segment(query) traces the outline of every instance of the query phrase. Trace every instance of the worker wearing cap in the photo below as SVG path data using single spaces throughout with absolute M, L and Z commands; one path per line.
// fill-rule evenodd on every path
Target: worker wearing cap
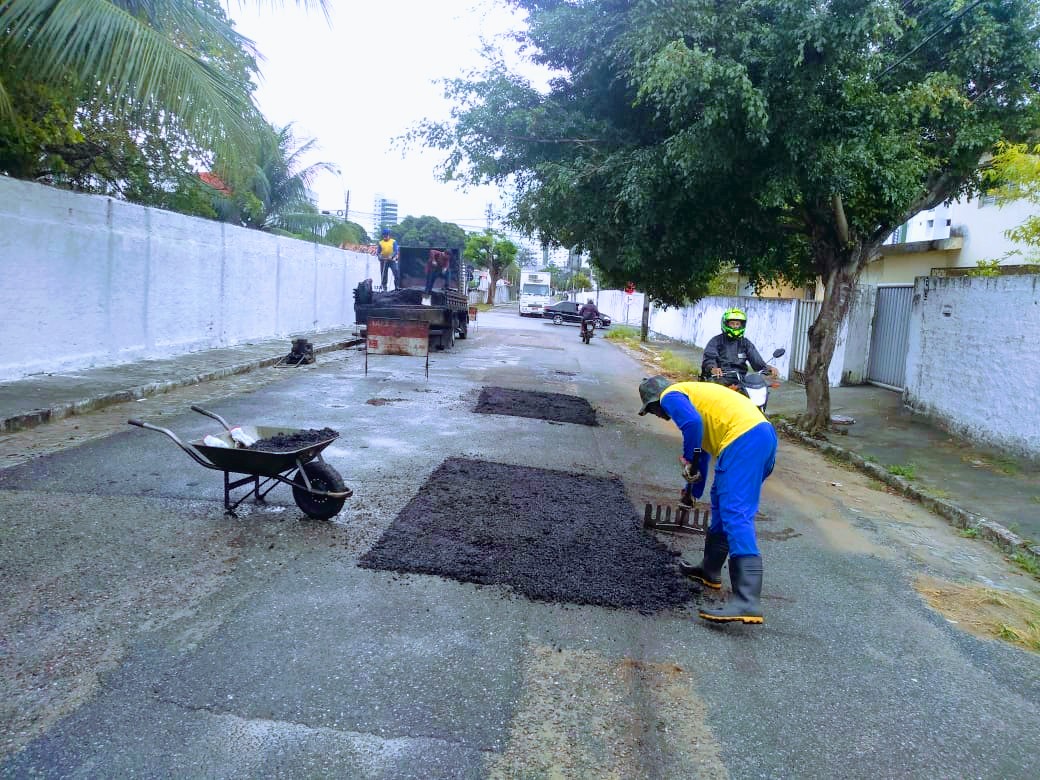
M 699 584 L 720 591 L 722 567 L 729 556 L 732 595 L 722 606 L 699 609 L 699 617 L 715 622 L 739 622 L 757 624 L 764 622 L 760 603 L 763 573 L 762 558 L 757 544 L 754 521 L 759 505 L 762 484 L 774 468 L 777 449 L 777 436 L 773 427 L 747 397 L 719 384 L 707 382 L 673 382 L 663 375 L 642 380 L 639 389 L 643 403 L 640 415 L 651 413 L 675 424 L 683 435 L 682 473 L 686 483 L 682 503 L 692 504 L 692 500 L 703 495 L 708 467 L 712 456 L 716 458 L 711 495 L 711 521 L 706 535 L 703 560 L 696 566 L 680 563 L 682 573 Z

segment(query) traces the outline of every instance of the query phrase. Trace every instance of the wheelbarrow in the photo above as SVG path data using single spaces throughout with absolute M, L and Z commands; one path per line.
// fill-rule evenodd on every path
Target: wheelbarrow
M 337 438 L 338 434 L 293 450 L 276 452 L 241 448 L 232 436 L 232 429 L 220 415 L 192 405 L 192 410 L 218 421 L 225 431 L 214 436 L 228 446 L 209 446 L 203 440 L 184 443 L 170 430 L 135 419 L 129 419 L 127 424 L 163 433 L 201 466 L 224 472 L 224 503 L 226 513 L 235 517 L 235 509 L 252 494 L 259 503 L 279 483 L 290 484 L 296 505 L 308 516 L 320 520 L 329 519 L 338 513 L 352 493 L 344 484 L 340 474 L 329 464 L 322 459 L 321 452 Z M 303 430 L 265 426 L 240 426 L 241 432 L 257 440 L 270 438 L 278 435 L 291 436 Z M 247 485 L 251 486 L 249 492 L 232 502 L 231 491 Z M 244 478 L 232 479 L 230 474 L 246 474 Z M 295 472 L 290 479 L 289 472 Z

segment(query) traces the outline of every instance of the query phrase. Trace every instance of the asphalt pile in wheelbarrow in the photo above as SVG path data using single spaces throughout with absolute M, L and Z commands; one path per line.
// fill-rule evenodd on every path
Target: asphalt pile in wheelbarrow
M 259 440 L 246 449 L 267 452 L 279 453 L 286 452 L 293 452 L 330 439 L 338 437 L 339 433 L 331 428 L 326 427 L 321 429 L 310 429 L 295 431 L 290 434 L 279 434 Z
M 682 606 L 696 594 L 675 567 L 674 553 L 643 529 L 620 480 L 452 457 L 442 463 L 359 563 L 364 568 L 442 576 L 464 582 L 503 586 L 530 599 L 635 610 L 647 614 Z
M 585 398 L 570 395 L 535 391 L 528 391 L 496 387 L 483 387 L 474 411 L 478 413 L 507 415 L 594 426 L 598 425 L 595 411 Z

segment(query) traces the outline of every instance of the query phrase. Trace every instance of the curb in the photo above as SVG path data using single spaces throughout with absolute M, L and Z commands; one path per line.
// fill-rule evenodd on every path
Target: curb
M 979 536 L 1008 554 L 1021 553 L 1040 558 L 1040 546 L 1032 545 L 999 523 L 967 511 L 956 505 L 923 492 L 904 478 L 890 473 L 879 465 L 867 461 L 859 455 L 824 440 L 813 438 L 784 420 L 772 419 L 774 426 L 788 437 L 800 443 L 816 449 L 852 466 L 861 472 L 884 483 L 901 494 L 916 501 L 952 524 L 956 528 L 976 531 Z
M 46 423 L 104 408 L 108 406 L 161 394 L 176 389 L 245 373 L 258 369 L 274 366 L 285 358 L 284 353 L 273 357 L 263 358 L 225 366 L 201 373 L 164 381 L 152 382 L 125 389 L 100 394 L 87 399 L 53 405 L 49 408 L 33 410 L 0 420 L 0 434 L 12 433 L 27 430 Z M 314 354 L 349 348 L 365 342 L 361 338 L 355 338 L 314 346 Z

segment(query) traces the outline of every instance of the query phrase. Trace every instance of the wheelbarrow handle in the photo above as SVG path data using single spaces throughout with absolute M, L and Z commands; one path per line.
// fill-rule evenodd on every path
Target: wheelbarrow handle
M 190 409 L 213 419 L 221 423 L 221 424 L 230 435 L 231 432 L 231 427 L 221 416 L 213 412 L 204 409 L 193 404 Z
M 137 419 L 128 419 L 127 423 L 134 426 L 162 433 L 169 437 L 179 447 L 197 462 L 204 467 L 219 470 L 219 468 L 207 459 L 202 456 L 196 449 L 185 444 L 171 431 L 168 429 L 150 424 Z

